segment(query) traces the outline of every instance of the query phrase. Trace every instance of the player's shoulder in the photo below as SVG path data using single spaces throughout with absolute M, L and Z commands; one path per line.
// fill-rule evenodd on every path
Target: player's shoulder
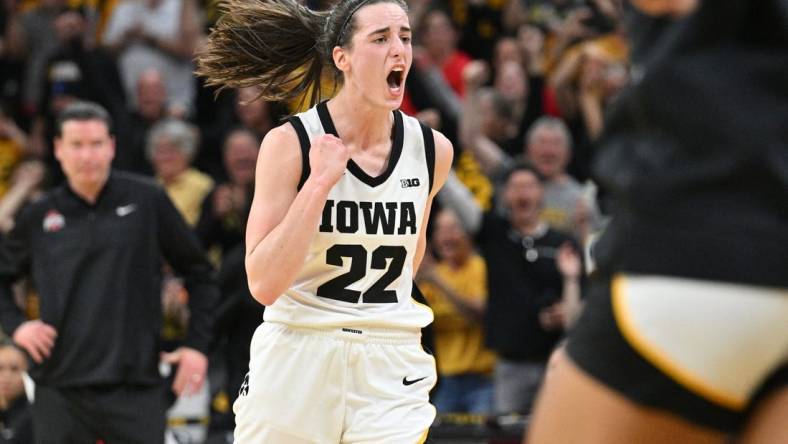
M 436 155 L 442 154 L 448 156 L 453 156 L 453 144 L 444 134 L 439 131 L 432 129 L 433 136 L 435 143 Z
M 289 120 L 268 131 L 264 137 L 261 146 L 262 149 L 269 148 L 275 148 L 279 150 L 296 145 L 299 141 L 298 135 L 294 126 Z
M 454 159 L 454 149 L 450 140 L 438 130 L 431 129 L 434 141 L 435 159 L 435 182 L 437 186 L 434 190 L 440 189 L 446 181 Z
M 426 136 L 431 138 L 436 151 L 436 156 L 446 155 L 453 152 L 453 147 L 451 141 L 441 132 L 432 128 L 426 124 L 418 120 L 416 117 L 410 116 L 399 110 L 399 113 L 402 117 L 405 127 L 408 128 L 419 129 Z
M 288 121 L 270 130 L 263 139 L 260 150 L 257 167 L 257 177 L 265 183 L 266 178 L 276 178 L 275 183 L 280 184 L 290 184 L 291 180 L 297 183 L 309 164 L 307 152 L 309 145 L 301 146 L 305 144 L 310 144 L 310 140 L 301 140 L 293 124 Z
M 261 154 L 260 161 L 269 161 L 273 160 L 280 161 L 300 161 L 301 153 L 300 145 L 305 141 L 300 140 L 295 127 L 289 120 L 270 130 L 263 139 L 261 146 Z

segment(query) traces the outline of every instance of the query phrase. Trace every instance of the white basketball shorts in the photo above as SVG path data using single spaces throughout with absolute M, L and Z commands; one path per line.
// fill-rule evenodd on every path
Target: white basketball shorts
M 429 402 L 429 392 L 437 380 L 435 359 L 421 348 L 419 330 L 405 331 L 355 328 L 311 329 L 266 322 L 256 329 L 251 345 L 250 369 L 234 408 L 236 417 L 235 444 L 420 444 L 426 440 L 427 432 L 435 417 L 435 409 Z

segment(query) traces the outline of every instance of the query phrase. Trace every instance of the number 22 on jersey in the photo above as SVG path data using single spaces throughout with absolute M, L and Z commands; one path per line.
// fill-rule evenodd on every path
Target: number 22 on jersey
M 407 254 L 405 246 L 379 246 L 371 254 L 371 268 L 378 270 L 388 270 L 370 288 L 363 292 L 346 288 L 365 276 L 369 254 L 365 246 L 350 244 L 337 244 L 329 248 L 326 253 L 326 264 L 342 267 L 344 258 L 350 258 L 350 268 L 347 272 L 332 279 L 319 286 L 317 290 L 317 296 L 342 301 L 354 303 L 394 303 L 398 301 L 396 291 L 385 289 L 401 275 Z

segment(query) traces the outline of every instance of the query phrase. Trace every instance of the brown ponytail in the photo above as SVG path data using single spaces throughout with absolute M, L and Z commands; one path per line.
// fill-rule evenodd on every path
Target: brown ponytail
M 276 101 L 289 101 L 300 98 L 302 102 L 308 99 L 310 107 L 321 100 L 321 82 L 324 67 L 328 66 L 334 74 L 333 78 L 337 84 L 341 79 L 340 73 L 333 64 L 332 52 L 335 45 L 348 47 L 355 28 L 354 13 L 365 5 L 384 2 L 395 3 L 408 10 L 403 0 L 341 0 L 328 12 L 313 11 L 299 4 L 294 0 L 223 0 L 219 7 L 222 15 L 211 32 L 205 45 L 197 54 L 197 74 L 206 78 L 206 84 L 220 89 L 258 86 L 261 91 L 258 98 Z
M 322 34 L 326 13 L 312 11 L 291 0 L 225 0 L 219 6 L 223 14 L 210 33 L 207 43 L 197 54 L 197 74 L 206 78 L 208 85 L 219 86 L 219 89 L 258 86 L 261 90 L 259 97 L 267 100 L 286 101 L 305 96 L 312 85 L 310 104 L 319 101 L 319 83 L 325 62 L 316 37 Z

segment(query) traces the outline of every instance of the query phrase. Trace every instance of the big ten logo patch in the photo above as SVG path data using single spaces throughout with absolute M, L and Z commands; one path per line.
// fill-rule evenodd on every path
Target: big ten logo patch
M 403 188 L 411 188 L 420 186 L 420 180 L 417 178 L 413 178 L 409 179 L 402 179 L 400 180 L 402 189 Z

